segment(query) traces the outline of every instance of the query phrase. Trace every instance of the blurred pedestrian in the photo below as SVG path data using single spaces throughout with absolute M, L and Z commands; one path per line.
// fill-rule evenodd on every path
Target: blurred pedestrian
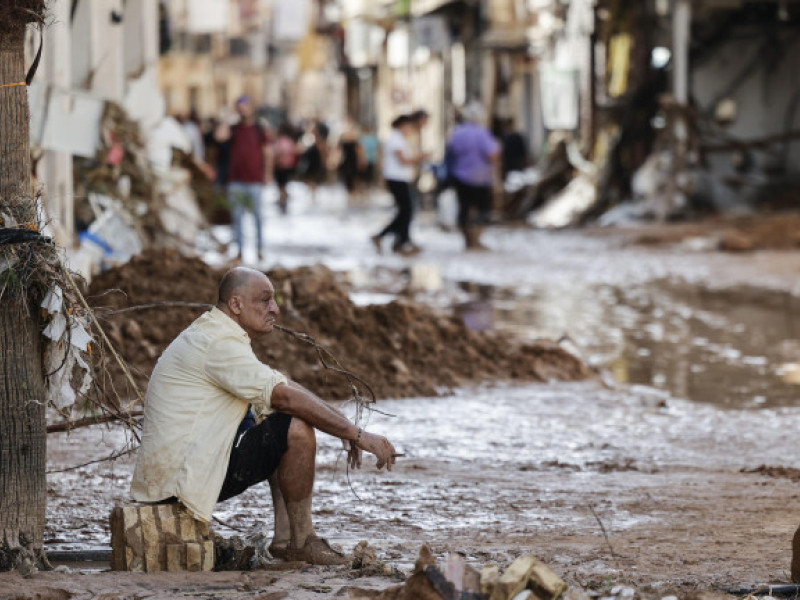
M 350 117 L 345 121 L 345 126 L 339 139 L 339 147 L 341 155 L 339 166 L 339 171 L 349 195 L 353 195 L 356 190 L 357 178 L 359 170 L 359 165 L 362 161 L 360 156 L 359 137 L 359 131 L 357 125 Z
M 462 111 L 463 122 L 455 128 L 448 143 L 449 158 L 459 203 L 458 224 L 463 233 L 466 249 L 485 249 L 480 240 L 481 226 L 488 224 L 492 197 L 493 165 L 500 155 L 500 146 L 485 126 L 486 115 L 482 106 L 474 101 L 466 105 Z M 476 216 L 473 222 L 472 214 L 474 208 Z
M 311 121 L 308 125 L 301 141 L 305 149 L 301 156 L 298 171 L 302 179 L 312 189 L 312 199 L 316 194 L 317 186 L 324 183 L 327 177 L 327 138 L 329 131 L 328 127 L 323 122 Z
M 392 130 L 383 147 L 383 176 L 387 186 L 395 201 L 397 212 L 392 221 L 380 232 L 371 238 L 378 252 L 382 252 L 382 238 L 391 232 L 394 236 L 393 251 L 407 255 L 419 253 L 420 248 L 412 243 L 410 237 L 410 229 L 413 213 L 411 186 L 414 175 L 414 168 L 427 158 L 425 154 L 414 153 L 409 141 L 415 129 L 415 125 L 408 115 L 401 115 L 392 122 Z
M 212 136 L 216 159 L 216 184 L 226 192 L 229 179 L 231 135 L 231 131 L 238 121 L 239 117 L 231 106 L 224 106 L 220 112 L 219 117 L 216 119 Z M 206 145 L 209 149 L 212 145 L 207 142 Z
M 239 122 L 231 128 L 229 141 L 228 198 L 231 209 L 238 252 L 237 259 L 241 261 L 243 246 L 242 223 L 245 212 L 252 212 L 255 218 L 257 251 L 259 260 L 263 259 L 263 213 L 262 209 L 264 186 L 272 180 L 272 156 L 269 133 L 263 126 L 256 121 L 253 104 L 248 96 L 242 96 L 235 102 L 235 108 L 239 116 Z
M 288 196 L 287 185 L 294 175 L 299 159 L 295 130 L 290 123 L 284 121 L 279 128 L 274 150 L 274 176 L 279 192 L 279 198 L 278 203 L 281 214 L 286 214 L 288 209 Z
M 513 118 L 509 118 L 503 121 L 503 131 L 501 140 L 502 148 L 502 173 L 504 181 L 509 172 L 522 171 L 528 167 L 528 160 L 527 145 L 523 136 L 517 129 Z

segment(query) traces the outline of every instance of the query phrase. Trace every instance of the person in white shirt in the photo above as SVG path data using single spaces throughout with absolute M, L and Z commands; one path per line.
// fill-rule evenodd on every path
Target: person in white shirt
M 410 185 L 414 178 L 414 167 L 424 161 L 428 155 L 414 153 L 408 140 L 415 127 L 414 122 L 408 115 L 401 115 L 392 122 L 392 132 L 384 144 L 383 167 L 383 176 L 387 186 L 394 199 L 397 210 L 395 217 L 383 230 L 371 238 L 378 253 L 382 252 L 382 238 L 391 232 L 395 236 L 392 248 L 395 252 L 410 255 L 418 253 L 420 249 L 410 241 L 410 229 L 413 213 L 411 190 Z
M 348 449 L 348 462 L 354 468 L 360 467 L 362 450 L 377 456 L 376 468 L 391 468 L 395 461 L 395 449 L 385 437 L 364 431 L 349 421 L 341 412 L 256 358 L 249 340 L 271 332 L 279 312 L 272 283 L 262 272 L 238 266 L 225 274 L 220 282 L 218 304 L 183 331 L 162 354 L 150 378 L 144 411 L 142 442 L 131 486 L 132 499 L 144 502 L 180 502 L 198 519 L 209 522 L 215 504 L 268 479 L 275 513 L 274 534 L 269 550 L 276 557 L 319 564 L 346 564 L 347 558 L 315 534 L 310 514 L 315 470 L 316 429 L 342 439 Z M 254 414 L 267 416 L 256 425 Z

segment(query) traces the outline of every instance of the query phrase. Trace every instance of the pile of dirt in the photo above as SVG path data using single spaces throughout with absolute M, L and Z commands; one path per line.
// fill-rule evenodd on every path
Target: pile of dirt
M 730 228 L 725 231 L 720 242 L 720 249 L 733 252 L 740 252 L 758 249 L 766 249 L 787 250 L 800 248 L 800 215 L 792 213 L 784 213 L 775 215 L 740 218 L 735 221 Z
M 663 224 L 648 226 L 633 239 L 633 244 L 649 246 L 680 243 L 691 238 L 711 237 L 716 239 L 716 247 L 720 250 L 730 252 L 747 252 L 755 250 L 790 250 L 800 248 L 800 214 L 789 212 L 766 214 L 732 218 L 717 218 L 696 222 Z
M 438 316 L 424 306 L 398 301 L 385 305 L 361 307 L 354 305 L 331 271 L 320 265 L 289 270 L 280 269 L 269 272 L 281 310 L 279 325 L 311 335 L 340 361 L 342 366 L 367 380 L 379 398 L 437 395 L 442 389 L 479 381 L 515 379 L 528 380 L 581 380 L 593 375 L 587 366 L 552 341 L 519 344 L 500 334 L 470 331 L 459 318 Z M 162 350 L 205 309 L 185 306 L 159 307 L 151 309 L 103 316 L 103 309 L 115 309 L 164 301 L 214 304 L 218 281 L 223 273 L 194 258 L 185 257 L 174 250 L 149 250 L 120 267 L 105 272 L 93 280 L 88 294 L 114 346 L 129 364 L 142 390 Z M 352 395 L 345 378 L 321 366 L 315 348 L 277 330 L 253 342 L 258 358 L 325 398 L 344 399 Z M 105 362 L 115 382 L 122 382 L 121 374 L 109 356 Z

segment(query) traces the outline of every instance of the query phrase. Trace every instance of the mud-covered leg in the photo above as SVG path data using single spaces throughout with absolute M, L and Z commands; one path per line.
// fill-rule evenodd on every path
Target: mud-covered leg
M 272 498 L 274 510 L 274 531 L 272 540 L 269 547 L 270 554 L 278 558 L 285 558 L 286 550 L 291 539 L 291 535 L 288 515 L 285 501 L 280 489 L 278 472 L 276 470 L 269 478 L 269 482 Z
M 348 560 L 340 553 L 335 551 L 323 540 L 315 535 L 311 515 L 312 495 L 315 471 L 316 439 L 314 429 L 301 419 L 293 418 L 288 433 L 288 448 L 277 470 L 277 481 L 280 493 L 285 504 L 289 527 L 290 541 L 286 553 L 287 560 L 299 560 L 316 564 L 344 564 Z M 276 528 L 278 523 L 276 510 Z

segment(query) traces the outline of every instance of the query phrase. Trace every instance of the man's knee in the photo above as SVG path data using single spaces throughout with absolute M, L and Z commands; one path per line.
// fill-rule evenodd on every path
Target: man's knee
M 287 441 L 289 448 L 298 447 L 307 447 L 316 448 L 316 436 L 314 428 L 304 421 L 294 416 L 289 427 Z

